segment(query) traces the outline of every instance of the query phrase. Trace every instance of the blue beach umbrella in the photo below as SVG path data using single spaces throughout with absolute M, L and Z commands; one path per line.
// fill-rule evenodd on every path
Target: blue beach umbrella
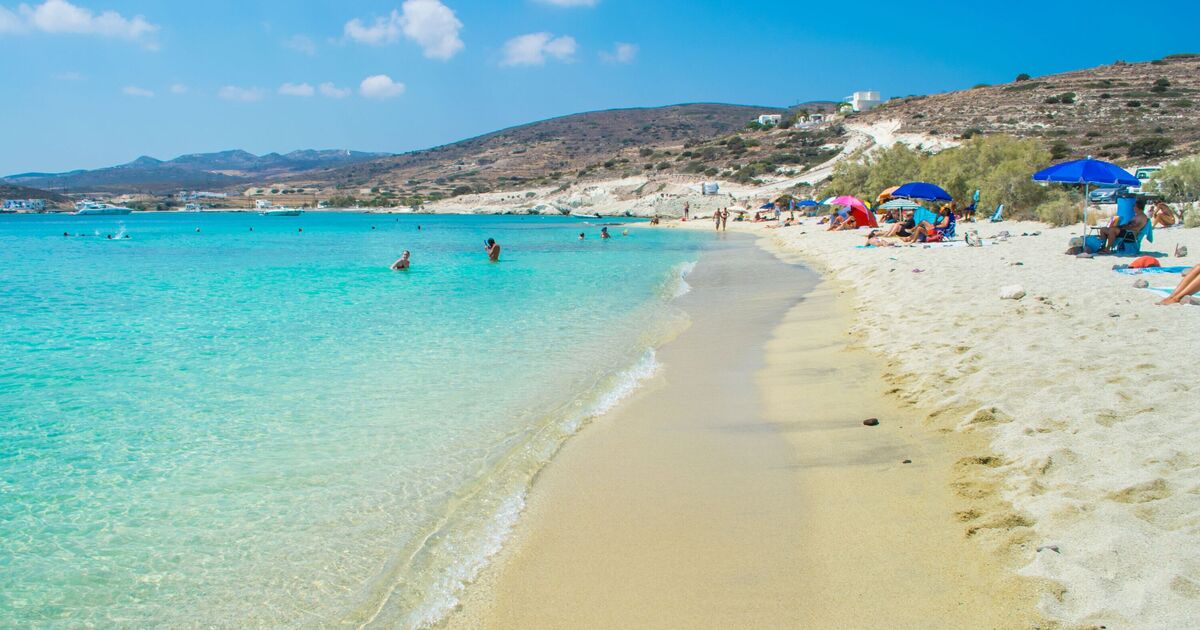
M 822 205 L 818 202 L 810 199 L 806 199 L 796 203 L 796 207 L 809 207 Z
M 917 199 L 933 201 L 951 201 L 952 197 L 943 189 L 937 185 L 925 182 L 910 182 L 901 186 L 891 193 L 890 197 L 897 198 L 902 198 Z
M 1142 183 L 1134 176 L 1117 165 L 1088 157 L 1086 159 L 1070 161 L 1051 166 L 1034 174 L 1031 179 L 1039 182 L 1084 185 L 1083 208 L 1084 236 L 1086 240 L 1086 218 L 1088 193 L 1091 185 L 1102 185 L 1115 186 L 1119 185 L 1138 186 Z

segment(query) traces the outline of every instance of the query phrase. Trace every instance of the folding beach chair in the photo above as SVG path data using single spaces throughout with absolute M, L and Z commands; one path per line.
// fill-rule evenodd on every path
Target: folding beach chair
M 994 213 L 990 218 L 990 222 L 1002 222 L 1002 215 L 1004 208 L 1004 204 L 999 204 L 996 209 Z

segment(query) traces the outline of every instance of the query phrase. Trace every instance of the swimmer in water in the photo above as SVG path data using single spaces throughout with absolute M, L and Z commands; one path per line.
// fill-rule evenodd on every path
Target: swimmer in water
M 628 236 L 629 234 L 629 230 L 627 229 L 623 229 L 622 234 L 624 236 Z
M 392 264 L 391 270 L 408 270 L 410 266 L 410 252 L 406 250 L 402 252 L 401 257 Z
M 502 248 L 496 243 L 494 239 L 490 238 L 485 241 L 485 248 L 488 254 L 489 260 L 492 262 L 498 262 Z
M 602 227 L 600 235 L 602 239 L 606 239 L 611 237 L 610 236 L 608 232 L 607 227 Z
M 585 233 L 581 232 L 579 235 L 579 240 L 585 240 Z

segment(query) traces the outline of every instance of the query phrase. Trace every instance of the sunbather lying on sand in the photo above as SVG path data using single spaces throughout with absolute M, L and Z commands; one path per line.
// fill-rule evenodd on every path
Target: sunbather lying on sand
M 1109 226 L 1098 231 L 1099 236 L 1105 239 L 1105 244 L 1096 254 L 1104 255 L 1110 253 L 1117 240 L 1124 232 L 1139 233 L 1145 226 L 1149 220 L 1145 213 L 1145 200 L 1137 200 L 1133 216 L 1127 223 Z
M 1150 214 L 1154 227 L 1160 227 L 1164 228 L 1172 226 L 1177 222 L 1177 217 L 1174 211 L 1169 205 L 1161 201 L 1157 201 L 1151 211 Z
M 1157 304 L 1161 305 L 1178 304 L 1183 298 L 1200 292 L 1200 265 L 1195 265 L 1186 273 L 1174 292 Z
M 871 230 L 866 239 L 866 243 L 868 246 L 881 247 L 894 247 L 899 246 L 899 244 L 881 237 L 881 232 L 878 230 Z

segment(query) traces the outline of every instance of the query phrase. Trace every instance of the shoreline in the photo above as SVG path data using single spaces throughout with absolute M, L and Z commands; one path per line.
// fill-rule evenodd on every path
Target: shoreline
M 775 258 L 761 238 L 752 240 L 741 253 L 753 252 L 767 279 L 731 297 L 739 271 L 702 258 L 688 309 L 694 325 L 661 349 L 662 372 L 650 384 L 571 439 L 536 478 L 512 537 L 463 597 L 461 607 L 438 627 L 723 626 L 885 627 L 897 621 L 919 624 L 938 618 L 969 627 L 1033 626 L 1034 585 L 962 537 L 954 514 L 961 506 L 948 481 L 954 463 L 979 444 L 947 444 L 886 392 L 879 359 L 845 341 L 849 305 L 837 284 Z M 847 377 L 872 380 L 870 395 L 837 395 L 838 381 Z M 882 418 L 880 427 L 861 426 L 866 413 Z M 868 516 L 885 522 L 859 523 Z

